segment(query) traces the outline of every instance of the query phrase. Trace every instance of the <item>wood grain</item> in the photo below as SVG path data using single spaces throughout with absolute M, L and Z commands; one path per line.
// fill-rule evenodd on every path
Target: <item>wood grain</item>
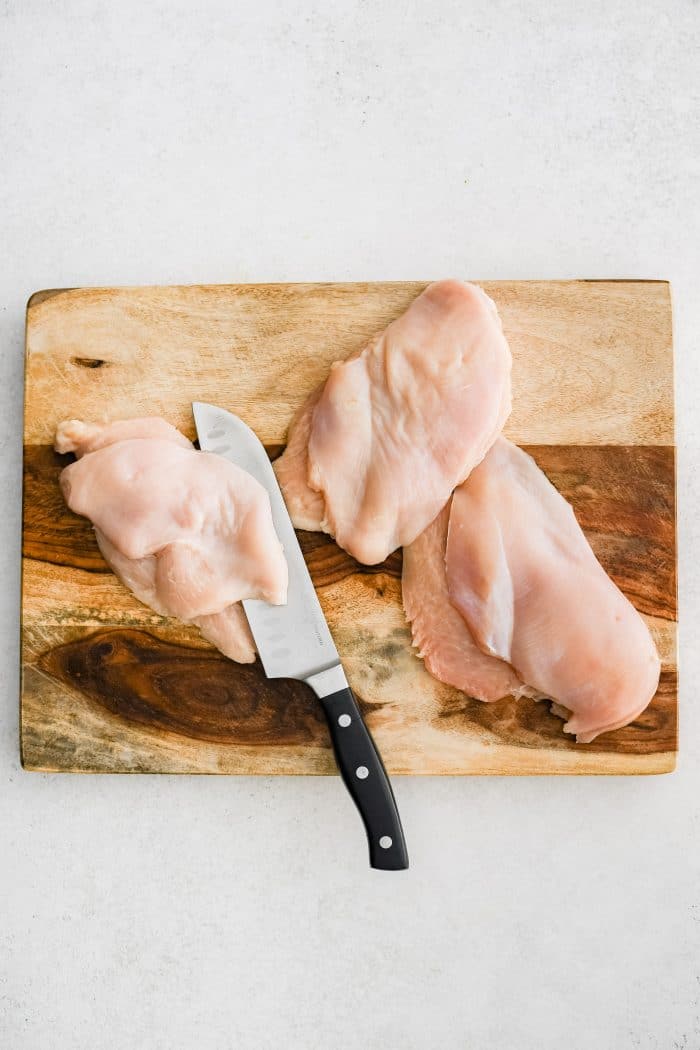
M 58 420 L 68 415 L 105 419 L 160 411 L 192 436 L 189 401 L 196 396 L 228 405 L 258 428 L 273 459 L 281 449 L 289 416 L 334 358 L 347 353 L 403 309 L 424 284 L 385 284 L 57 291 L 32 297 L 28 311 L 24 507 L 22 753 L 25 768 L 47 770 L 278 773 L 331 773 L 334 768 L 323 720 L 310 692 L 300 683 L 266 681 L 259 666 L 236 666 L 207 645 L 195 629 L 158 615 L 138 603 L 107 569 L 88 523 L 66 510 L 56 480 L 69 457 L 58 457 L 47 443 Z M 514 351 L 515 412 L 508 433 L 525 446 L 573 507 L 602 565 L 646 617 L 662 654 L 663 678 L 651 707 L 632 725 L 584 746 L 571 742 L 546 704 L 523 701 L 483 705 L 431 679 L 413 653 L 400 604 L 400 551 L 371 570 L 359 565 L 324 535 L 300 533 L 303 551 L 349 675 L 391 773 L 640 773 L 672 770 L 677 749 L 675 491 L 669 287 L 662 282 L 503 282 L 484 285 L 498 304 Z
M 676 568 L 674 556 L 675 491 L 673 449 L 662 447 L 523 446 L 575 509 L 577 517 L 603 566 L 641 612 L 674 620 L 676 613 Z M 73 456 L 59 456 L 48 446 L 28 446 L 25 453 L 24 478 L 26 510 L 23 533 L 23 557 L 51 565 L 107 573 L 111 572 L 99 551 L 90 522 L 71 513 L 62 498 L 58 484 L 60 472 Z M 394 553 L 380 566 L 364 567 L 322 533 L 298 533 L 315 586 L 320 587 L 340 581 L 353 574 L 387 574 L 399 579 L 401 574 L 401 550 Z M 279 453 L 279 445 L 269 450 L 273 457 Z
M 26 444 L 51 444 L 58 419 L 73 415 L 96 419 L 159 413 L 192 437 L 194 433 L 189 405 L 192 399 L 232 405 L 266 443 L 284 442 L 290 418 L 306 396 L 326 375 L 330 364 L 354 351 L 407 307 L 427 282 L 390 282 L 367 284 L 301 284 L 112 289 L 74 289 L 31 298 L 28 308 Z M 483 282 L 483 286 L 497 303 L 514 357 L 514 406 L 505 434 L 518 444 L 673 444 L 673 391 L 670 300 L 667 282 Z
M 79 682 L 81 692 L 97 705 L 131 723 L 200 740 L 258 745 L 313 744 L 321 747 L 325 739 L 321 706 L 308 703 L 308 692 L 303 683 L 288 681 L 270 683 L 258 665 L 233 665 L 215 651 L 170 644 L 143 631 L 112 629 L 99 631 L 44 652 L 36 664 L 40 670 L 69 686 Z

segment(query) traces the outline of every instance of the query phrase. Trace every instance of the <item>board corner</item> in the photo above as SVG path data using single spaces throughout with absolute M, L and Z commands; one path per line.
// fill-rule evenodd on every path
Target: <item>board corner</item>
M 27 318 L 32 310 L 47 300 L 54 297 L 59 296 L 75 289 L 72 288 L 49 288 L 38 290 L 30 294 L 27 300 L 26 307 L 26 312 Z

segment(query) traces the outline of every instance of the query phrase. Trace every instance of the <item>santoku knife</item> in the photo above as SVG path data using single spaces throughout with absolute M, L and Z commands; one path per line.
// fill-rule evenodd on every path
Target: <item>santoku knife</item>
M 273 469 L 263 446 L 253 431 L 236 416 L 209 404 L 196 402 L 192 406 L 200 449 L 223 456 L 255 477 L 268 492 L 275 529 L 285 552 L 289 573 L 288 600 L 285 606 L 273 606 L 260 600 L 244 600 L 243 605 L 267 678 L 291 678 L 306 682 L 320 700 L 325 713 L 339 770 L 364 822 L 368 840 L 371 867 L 397 871 L 408 868 L 408 858 L 401 824 L 392 789 L 381 759 L 348 683 L 337 651 L 321 608 Z

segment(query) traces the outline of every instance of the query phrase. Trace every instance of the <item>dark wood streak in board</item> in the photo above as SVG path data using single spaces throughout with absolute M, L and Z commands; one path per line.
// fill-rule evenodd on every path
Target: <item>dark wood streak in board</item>
M 217 652 L 170 644 L 144 631 L 125 629 L 101 630 L 79 640 L 47 650 L 38 660 L 39 669 L 74 689 L 79 689 L 89 700 L 122 719 L 163 732 L 182 735 L 192 739 L 227 744 L 277 746 L 294 744 L 330 748 L 326 724 L 320 706 L 308 687 L 299 681 L 266 679 L 259 661 L 251 665 L 236 665 Z M 360 701 L 365 716 L 384 706 Z
M 23 498 L 23 556 L 54 565 L 82 569 L 95 572 L 109 571 L 98 549 L 93 529 L 89 521 L 68 511 L 59 486 L 59 477 L 61 470 L 75 458 L 71 455 L 58 456 L 50 446 L 25 446 L 24 453 Z
M 581 446 L 576 448 L 539 446 L 527 449 L 559 491 L 573 506 L 578 520 L 601 564 L 640 612 L 671 620 L 676 619 L 675 494 L 675 449 L 671 447 L 617 446 Z
M 600 562 L 641 613 L 672 620 L 676 614 L 675 509 L 675 481 L 674 448 L 668 447 L 527 446 L 531 454 L 565 498 L 569 500 Z M 67 510 L 59 490 L 58 475 L 72 457 L 56 455 L 48 446 L 25 447 L 24 502 L 24 556 L 52 564 L 97 572 L 110 571 L 99 552 L 90 523 Z M 319 587 L 335 584 L 356 573 L 383 573 L 398 579 L 401 573 L 401 551 L 396 552 L 380 565 L 368 567 L 359 564 L 324 534 L 299 532 L 299 537 L 314 583 Z M 276 456 L 279 445 L 268 450 Z
M 572 736 L 562 732 L 563 720 L 551 713 L 549 701 L 516 700 L 512 696 L 493 703 L 484 703 L 455 692 L 453 700 L 444 706 L 440 716 L 443 723 L 457 727 L 463 718 L 485 729 L 497 739 L 509 745 L 531 748 L 545 747 L 561 750 L 634 754 L 652 754 L 675 749 L 677 737 L 677 672 L 663 670 L 657 692 L 651 704 L 634 722 L 614 732 L 603 734 L 590 744 L 577 744 Z
M 47 446 L 26 446 L 24 452 L 24 507 L 23 556 L 50 564 L 106 574 L 111 571 L 99 551 L 92 526 L 88 520 L 72 513 L 65 505 L 58 482 L 60 471 L 75 458 L 71 455 L 59 455 Z M 298 536 L 315 584 L 320 587 L 336 583 L 355 573 L 372 573 L 385 572 L 397 579 L 401 573 L 401 552 L 395 552 L 382 565 L 369 567 L 361 565 L 324 534 L 299 531 Z M 273 449 L 279 454 L 279 445 Z
M 294 681 L 266 679 L 260 664 L 236 665 L 215 651 L 173 644 L 142 630 L 115 628 L 101 630 L 48 650 L 38 658 L 37 667 L 53 679 L 77 690 L 93 705 L 128 723 L 190 739 L 229 745 L 330 747 L 327 730 L 319 705 L 305 685 Z M 544 747 L 561 751 L 632 754 L 652 754 L 675 749 L 677 728 L 676 671 L 664 671 L 654 701 L 634 723 L 583 746 L 562 732 L 562 720 L 551 713 L 549 703 L 507 698 L 489 705 L 455 692 L 436 714 L 439 724 L 458 733 L 465 721 L 506 745 L 537 749 Z M 369 723 L 385 705 L 358 700 Z

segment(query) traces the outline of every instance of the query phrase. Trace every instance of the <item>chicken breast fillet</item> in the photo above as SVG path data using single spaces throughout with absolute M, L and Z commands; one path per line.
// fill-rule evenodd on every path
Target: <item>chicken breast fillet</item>
M 482 651 L 507 663 L 536 694 L 554 700 L 556 713 L 569 713 L 564 729 L 583 742 L 632 722 L 652 700 L 658 685 L 661 664 L 649 630 L 639 614 L 606 574 L 592 551 L 570 507 L 528 455 L 502 437 L 454 495 L 450 513 L 446 552 L 446 577 L 451 603 L 464 619 L 470 633 Z M 439 636 L 443 627 L 437 621 L 433 632 Z
M 200 629 L 201 634 L 227 657 L 239 663 L 251 663 L 255 661 L 256 647 L 241 602 L 235 602 L 219 612 L 192 617 L 191 622 Z M 157 587 L 157 555 L 151 555 L 141 559 L 130 559 L 122 554 L 99 529 L 95 528 L 96 537 L 101 553 L 116 575 L 138 600 L 164 617 L 172 614 L 160 599 Z
M 315 393 L 290 430 L 288 449 L 277 463 L 277 473 L 295 524 L 306 527 L 315 522 L 361 563 L 376 564 L 399 546 L 411 543 L 439 513 L 455 487 L 479 463 L 503 427 L 510 410 L 511 357 L 495 305 L 479 287 L 452 279 L 431 284 L 398 319 L 350 360 L 334 364 L 323 389 Z
M 230 657 L 245 663 L 255 659 L 252 637 L 239 602 L 242 598 L 258 598 L 278 605 L 286 602 L 287 564 L 273 525 L 267 492 L 254 478 L 220 456 L 195 451 L 190 442 L 162 419 L 128 420 L 102 427 L 73 420 L 60 424 L 56 439 L 57 451 L 74 451 L 79 459 L 64 469 L 59 480 L 69 508 L 93 521 L 100 549 L 113 570 L 137 598 L 159 613 L 199 624 L 202 633 Z
M 304 403 L 290 425 L 288 442 L 284 452 L 273 464 L 274 469 L 291 518 L 296 528 L 311 531 L 324 531 L 325 505 L 323 496 L 309 487 L 308 480 L 308 445 L 314 410 L 323 390 L 321 385 Z
M 101 424 L 94 424 L 75 419 L 66 420 L 58 424 L 54 447 L 59 454 L 74 453 L 78 459 L 88 453 L 130 438 L 147 439 L 154 438 L 170 441 L 179 446 L 192 450 L 194 446 L 183 434 L 161 417 L 142 417 Z
M 445 555 L 450 507 L 448 503 L 436 518 L 403 552 L 402 589 L 404 610 L 411 625 L 413 642 L 428 671 L 437 679 L 483 701 L 495 701 L 509 694 L 518 694 L 522 684 L 511 666 L 500 659 L 485 653 L 478 647 L 463 617 L 450 601 L 445 568 Z

